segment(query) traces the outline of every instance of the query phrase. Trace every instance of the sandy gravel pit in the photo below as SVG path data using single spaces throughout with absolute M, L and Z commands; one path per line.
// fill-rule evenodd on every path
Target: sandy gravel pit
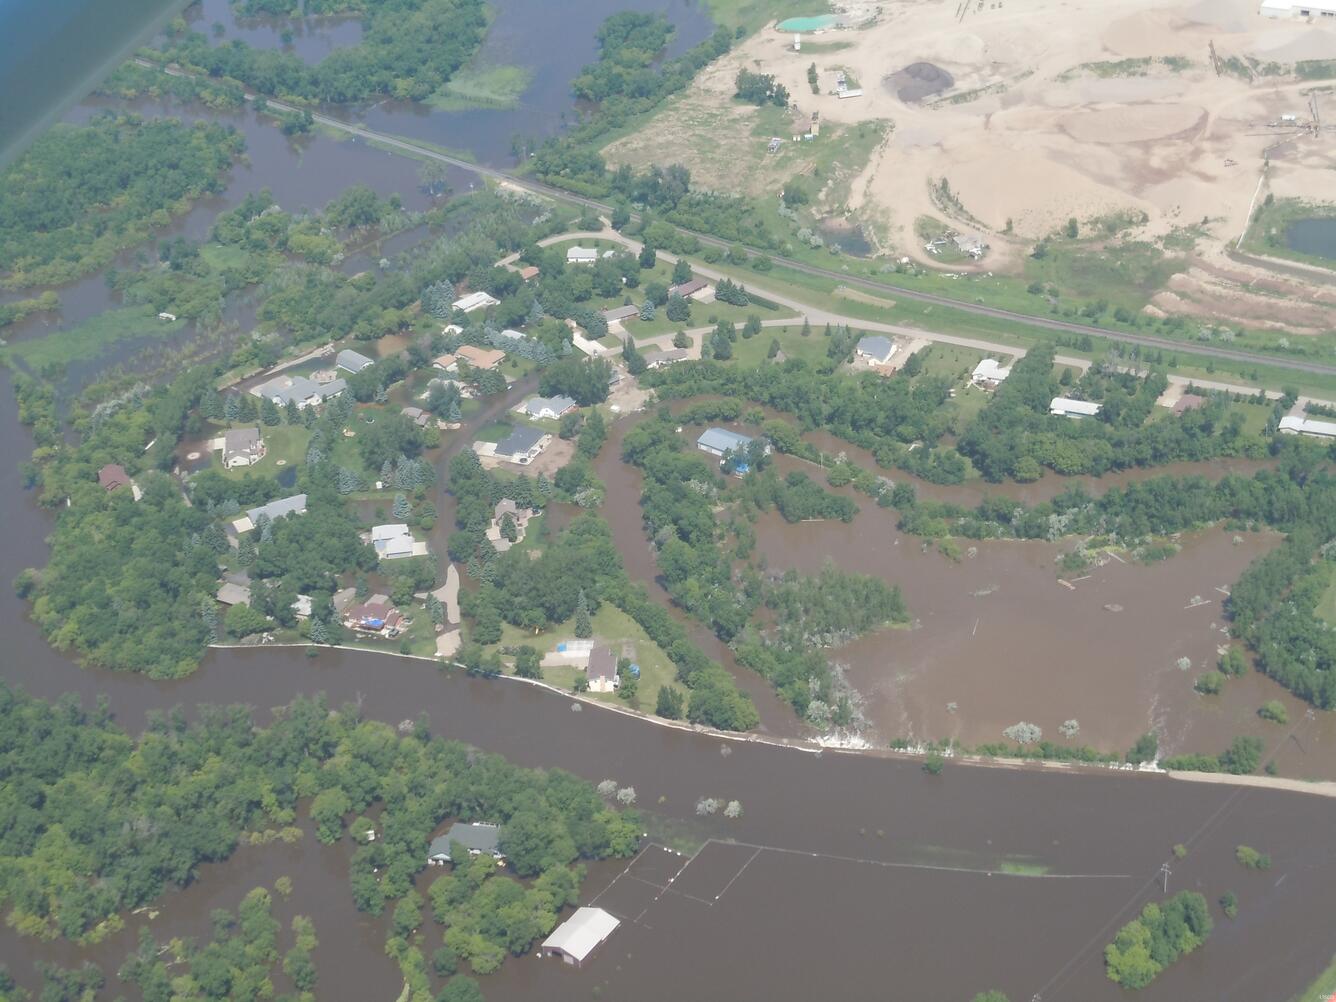
M 1085 110 L 1064 116 L 1059 124 L 1068 135 L 1081 142 L 1108 144 L 1154 141 L 1178 136 L 1200 127 L 1207 115 L 1203 108 L 1187 104 L 1148 104 Z

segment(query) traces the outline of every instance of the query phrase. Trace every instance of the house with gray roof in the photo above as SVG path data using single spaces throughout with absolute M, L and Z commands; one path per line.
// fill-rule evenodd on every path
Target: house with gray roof
M 317 406 L 325 401 L 341 394 L 347 387 L 346 381 L 340 377 L 323 384 L 303 376 L 278 375 L 252 388 L 250 392 L 254 395 L 263 399 L 269 399 L 277 406 L 284 407 L 291 401 L 301 410 L 309 406 Z
M 689 358 L 689 349 L 674 348 L 665 350 L 652 350 L 644 353 L 643 358 L 648 369 L 655 369 L 664 367 Z
M 336 355 L 336 367 L 355 374 L 374 364 L 374 360 L 350 349 L 343 349 Z
M 508 437 L 496 445 L 494 455 L 499 459 L 522 465 L 527 465 L 540 455 L 551 439 L 551 435 L 537 428 L 525 426 L 515 426 Z
M 262 515 L 273 521 L 293 515 L 305 514 L 307 507 L 307 495 L 303 493 L 270 502 L 264 505 L 248 509 L 245 516 L 236 520 L 232 524 L 237 533 L 252 531 L 258 523 Z
M 440 865 L 451 862 L 451 845 L 456 842 L 467 849 L 470 856 L 476 856 L 485 853 L 498 860 L 504 859 L 504 855 L 499 849 L 500 829 L 496 824 L 480 822 L 469 823 L 455 822 L 446 833 L 433 839 L 429 845 L 428 861 L 429 865 Z
M 739 455 L 744 454 L 753 440 L 751 437 L 719 427 L 712 427 L 707 429 L 698 437 L 697 444 L 699 449 L 712 455 L 721 457 L 728 453 Z
M 222 455 L 223 465 L 228 468 L 236 468 L 253 465 L 263 459 L 266 453 L 264 442 L 258 427 L 227 429 L 223 434 Z
M 562 395 L 550 397 L 534 396 L 523 402 L 518 409 L 533 419 L 556 419 L 577 407 L 575 399 Z
M 897 345 L 889 338 L 878 335 L 869 335 L 860 339 L 856 347 L 856 354 L 860 357 L 867 359 L 869 363 L 876 365 L 886 365 L 897 350 Z
M 625 305 L 602 311 L 602 316 L 609 323 L 638 318 L 640 313 L 640 309 L 633 305 Z

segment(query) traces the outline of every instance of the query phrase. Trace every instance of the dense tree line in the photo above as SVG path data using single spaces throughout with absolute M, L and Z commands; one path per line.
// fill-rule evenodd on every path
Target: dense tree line
M 1138 989 L 1148 986 L 1159 973 L 1183 955 L 1191 952 L 1203 944 L 1214 927 L 1206 900 L 1200 893 L 1184 891 L 1162 902 L 1146 904 L 1139 917 L 1122 926 L 1111 944 L 1105 948 L 1106 973 L 1111 980 L 1125 988 Z
M 1157 373 L 1143 379 L 1126 374 L 1088 376 L 1078 390 L 1068 391 L 1102 403 L 1097 417 L 1078 420 L 1050 415 L 1050 403 L 1063 389 L 1053 374 L 1054 347 L 1039 344 L 1013 365 L 1010 377 L 998 387 L 990 401 L 961 437 L 958 446 L 986 479 L 997 481 L 1010 477 L 1023 482 L 1038 479 L 1045 467 L 1064 475 L 1083 474 L 1101 475 L 1112 470 L 1237 455 L 1261 456 L 1266 448 L 1259 439 L 1244 435 L 1242 414 L 1230 412 L 1227 400 L 1215 399 L 1172 420 L 1145 422 L 1165 383 L 1165 376 Z
M 535 937 L 573 895 L 582 873 L 569 867 L 577 860 L 634 853 L 640 828 L 637 818 L 608 809 L 591 785 L 559 770 L 529 771 L 430 734 L 424 719 L 405 737 L 386 724 L 360 720 L 354 707 L 334 712 L 321 700 L 296 700 L 268 728 L 257 728 L 244 708 L 203 708 L 192 725 L 180 713 L 151 715 L 148 731 L 136 739 L 114 725 L 104 707 L 87 714 L 71 696 L 52 705 L 0 687 L 0 770 L 8 779 L 0 790 L 6 823 L 0 831 L 0 895 L 19 933 L 85 941 L 118 924 L 118 912 L 154 901 L 169 885 L 184 885 L 201 862 L 229 857 L 242 834 L 292 826 L 301 800 L 311 798 L 310 813 L 322 841 L 336 841 L 347 832 L 361 842 L 350 864 L 351 893 L 358 908 L 378 914 L 391 902 L 417 902 L 413 877 L 425 867 L 428 839 L 445 818 L 500 823 L 501 841 L 515 872 L 548 893 L 553 906 L 529 917 Z M 234 944 L 214 944 L 195 955 L 190 976 L 207 978 L 206 996 L 213 997 L 229 976 L 235 989 L 250 975 L 224 962 Z M 510 920 L 505 895 L 485 894 L 470 886 L 467 903 L 477 922 L 506 927 Z M 126 975 L 146 986 L 158 982 L 156 952 L 145 948 L 127 965 Z M 263 901 L 247 899 L 236 931 L 245 940 L 265 927 Z M 401 961 L 417 947 L 406 940 L 396 907 L 388 950 Z M 375 841 L 363 839 L 372 808 L 378 808 Z M 296 981 L 303 961 L 290 953 L 284 964 Z M 514 953 L 522 940 L 515 936 L 505 942 Z
M 472 57 L 484 35 L 486 23 L 483 0 L 363 0 L 362 41 L 358 45 L 337 49 L 313 66 L 291 51 L 254 48 L 239 39 L 216 46 L 202 33 L 190 32 L 170 40 L 163 57 L 215 77 L 238 81 L 263 95 L 314 102 L 349 103 L 384 97 L 421 100 L 438 90 Z
M 779 634 L 789 646 L 810 645 L 825 647 L 839 646 L 888 623 L 907 623 L 910 617 L 898 587 L 886 584 L 881 578 L 842 572 L 828 561 L 815 577 L 804 577 L 791 569 L 766 586 L 763 603 L 775 613 Z
M 57 124 L 40 137 L 20 159 L 0 173 L 0 284 L 10 288 L 67 281 L 109 263 L 117 252 L 147 238 L 154 229 L 164 227 L 195 198 L 222 190 L 221 175 L 244 149 L 244 140 L 233 128 L 213 123 L 184 124 L 173 119 L 145 120 L 136 116 L 107 113 L 95 116 L 86 125 Z
M 710 393 L 750 401 L 795 415 L 802 430 L 821 429 L 870 450 L 882 466 L 900 466 L 934 483 L 957 483 L 964 479 L 966 464 L 950 450 L 931 447 L 948 429 L 949 419 L 941 410 L 949 395 L 948 380 L 932 377 L 911 378 L 900 376 L 887 379 L 874 374 L 848 375 L 828 366 L 814 369 L 798 359 L 783 364 L 744 368 L 709 362 L 686 362 L 644 374 L 643 383 L 654 388 L 661 399 L 682 399 Z M 795 434 L 775 440 L 775 448 L 815 459 L 815 449 L 803 449 Z M 915 442 L 925 443 L 923 448 L 908 449 Z
M 851 522 L 858 511 L 857 505 L 847 497 L 826 490 L 801 471 L 793 471 L 781 479 L 772 469 L 750 471 L 745 478 L 741 491 L 744 498 L 763 511 L 774 507 L 787 522 L 793 523 L 811 520 L 838 519 L 846 523 Z

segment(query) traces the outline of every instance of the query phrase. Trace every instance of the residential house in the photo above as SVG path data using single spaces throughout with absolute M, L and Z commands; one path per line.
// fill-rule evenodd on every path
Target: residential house
M 347 387 L 346 380 L 338 378 L 322 383 L 303 376 L 278 375 L 252 388 L 249 392 L 262 399 L 270 399 L 276 406 L 285 407 L 290 401 L 300 409 L 318 405 L 341 394 Z
M 246 515 L 234 521 L 233 526 L 238 533 L 251 531 L 258 523 L 261 514 L 273 521 L 293 515 L 305 514 L 307 509 L 307 495 L 303 493 L 276 500 L 247 510 Z
M 418 555 L 418 546 L 406 523 L 376 525 L 372 528 L 370 536 L 371 543 L 381 560 L 399 559 Z M 425 555 L 425 543 L 421 552 Z
M 223 605 L 250 604 L 251 595 L 249 587 L 228 581 L 220 586 L 216 594 L 216 600 Z
M 505 461 L 526 466 L 539 456 L 550 442 L 552 436 L 536 428 L 525 426 L 515 426 L 508 437 L 496 445 L 494 453 L 496 457 Z
M 971 378 L 972 383 L 982 388 L 990 389 L 995 388 L 1009 376 L 1011 371 L 1010 367 L 1003 367 L 996 359 L 986 358 L 979 362 L 973 371 Z
M 130 477 L 123 467 L 117 464 L 107 464 L 98 471 L 98 480 L 101 487 L 109 493 L 122 487 L 131 486 L 132 482 Z
M 480 348 L 472 345 L 461 345 L 456 351 L 456 359 L 478 369 L 487 370 L 495 369 L 505 357 L 505 353 L 495 349 Z
M 856 355 L 865 359 L 872 365 L 886 365 L 897 351 L 897 345 L 889 338 L 878 335 L 869 335 L 860 339 L 856 347 Z
M 346 628 L 361 632 L 374 633 L 382 633 L 393 636 L 397 633 L 402 620 L 401 614 L 389 602 L 386 596 L 373 596 L 371 600 L 347 607 L 343 614 L 343 623 Z
M 476 291 L 469 294 L 457 300 L 452 304 L 452 308 L 468 313 L 498 305 L 500 301 L 483 291 Z
M 643 358 L 648 369 L 658 369 L 689 358 L 690 354 L 687 349 L 674 348 L 667 350 L 652 350 L 644 353 Z
M 292 602 L 290 607 L 298 619 L 306 619 L 311 617 L 313 610 L 313 601 L 310 595 L 298 595 L 296 599 Z
M 958 251 L 976 260 L 980 259 L 988 248 L 982 237 L 977 234 L 956 234 L 951 238 Z
M 1336 438 L 1336 422 L 1316 420 L 1294 415 L 1288 415 L 1280 419 L 1279 426 L 1279 431 L 1287 434 L 1296 434 L 1327 439 Z
M 228 468 L 237 468 L 252 465 L 262 460 L 266 454 L 266 448 L 258 427 L 229 429 L 224 432 L 222 454 L 223 465 Z
M 401 414 L 406 417 L 412 420 L 417 427 L 424 428 L 428 426 L 432 418 L 431 414 L 415 406 L 406 406 L 401 409 Z
M 577 909 L 572 916 L 555 929 L 542 943 L 541 953 L 551 956 L 558 956 L 567 964 L 579 967 L 607 940 L 619 925 L 619 920 L 601 908 L 585 906 Z
M 452 844 L 458 844 L 467 849 L 469 856 L 487 854 L 499 862 L 505 858 L 500 848 L 500 828 L 497 824 L 481 822 L 468 823 L 456 822 L 442 835 L 435 837 L 429 845 L 428 865 L 441 865 L 452 862 L 450 853 Z
M 557 419 L 577 407 L 576 400 L 567 396 L 560 395 L 552 397 L 533 396 L 524 402 L 516 409 L 534 419 Z
M 350 349 L 343 349 L 336 355 L 336 367 L 355 374 L 374 364 L 374 360 Z
M 1101 409 L 1101 405 L 1097 403 L 1056 396 L 1051 402 L 1050 409 L 1050 414 L 1054 416 L 1063 416 L 1075 419 L 1081 419 L 1098 415 Z
M 1189 411 L 1198 409 L 1207 403 L 1206 398 L 1200 395 L 1192 393 L 1185 393 L 1173 404 L 1172 411 L 1177 417 Z
M 528 282 L 539 276 L 540 272 L 539 267 L 530 265 L 520 268 L 518 273 L 522 281 Z
M 705 279 L 694 278 L 689 281 L 672 286 L 669 290 L 669 296 L 678 295 L 685 299 L 692 299 L 704 303 L 713 302 L 715 297 L 715 287 Z
M 608 646 L 597 646 L 591 651 L 586 674 L 590 691 L 600 693 L 612 692 L 620 685 L 617 673 L 617 658 Z
M 503 338 L 512 345 L 517 344 L 528 339 L 528 336 L 523 332 L 510 328 L 506 328 L 500 332 L 499 337 Z
M 716 427 L 707 428 L 698 438 L 697 445 L 700 450 L 722 458 L 727 452 L 736 455 L 744 455 L 753 440 L 751 437 L 725 429 Z
M 639 318 L 640 308 L 633 305 L 625 305 L 618 307 L 612 308 L 602 311 L 602 315 L 609 324 Z
M 449 353 L 445 353 L 433 359 L 433 367 L 441 371 L 450 372 L 457 371 L 457 359 L 455 354 Z
M 568 264 L 593 264 L 597 262 L 598 258 L 598 253 L 597 249 L 575 246 L 568 249 L 566 259 Z

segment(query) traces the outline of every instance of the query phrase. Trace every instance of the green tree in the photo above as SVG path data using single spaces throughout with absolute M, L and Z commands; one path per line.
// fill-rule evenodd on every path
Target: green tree
M 577 638 L 590 638 L 593 634 L 593 629 L 586 593 L 581 589 L 578 596 L 574 616 L 574 633 Z
M 684 698 L 681 692 L 664 684 L 659 690 L 657 695 L 655 712 L 658 716 L 668 719 L 682 719 L 684 708 Z
M 521 678 L 536 679 L 541 677 L 540 658 L 540 652 L 530 645 L 521 645 L 515 651 L 515 674 Z
M 245 603 L 237 603 L 230 607 L 224 617 L 224 625 L 229 635 L 238 639 L 252 634 L 262 632 L 270 627 L 269 618 Z

